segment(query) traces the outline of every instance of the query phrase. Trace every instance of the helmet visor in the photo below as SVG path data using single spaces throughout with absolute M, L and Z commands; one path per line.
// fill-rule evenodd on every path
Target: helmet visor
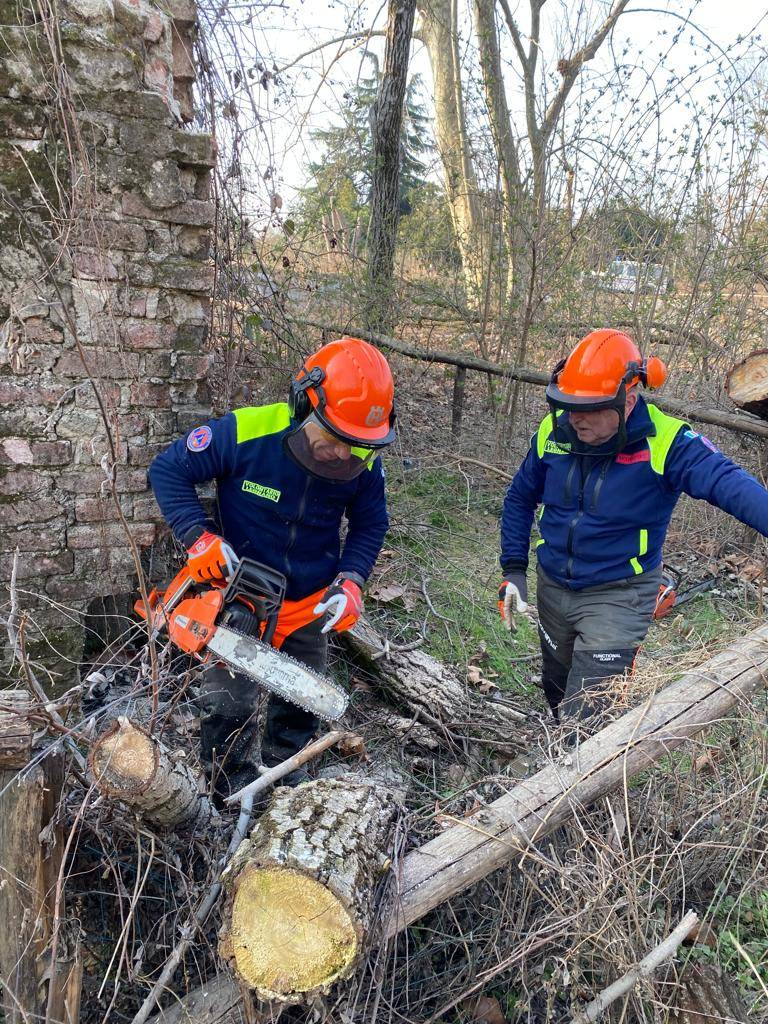
M 352 444 L 350 439 L 343 439 L 329 430 L 313 412 L 294 430 L 285 436 L 285 447 L 291 456 L 305 471 L 318 478 L 342 482 L 350 481 L 371 467 L 377 454 L 377 450 Z

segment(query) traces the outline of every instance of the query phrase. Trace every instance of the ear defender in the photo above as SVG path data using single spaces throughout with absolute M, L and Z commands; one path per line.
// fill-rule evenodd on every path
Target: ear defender
M 668 371 L 664 362 L 656 356 L 652 356 L 645 361 L 644 368 L 644 382 L 648 388 L 656 389 L 662 386 L 666 380 Z
M 291 380 L 289 389 L 288 406 L 291 417 L 302 423 L 312 412 L 312 405 L 307 393 L 310 388 L 315 389 L 322 398 L 323 394 L 322 383 L 325 378 L 325 374 L 321 368 L 315 367 L 308 372 L 304 367 L 300 372 L 300 376 Z

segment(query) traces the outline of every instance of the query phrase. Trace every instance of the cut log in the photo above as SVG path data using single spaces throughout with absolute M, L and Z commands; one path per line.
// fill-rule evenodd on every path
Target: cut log
M 247 841 L 241 844 L 224 876 L 227 895 L 219 949 L 238 979 L 261 1000 L 287 1004 L 303 1002 L 323 993 L 354 970 L 374 924 L 377 883 L 388 866 L 398 808 L 389 792 L 367 784 L 323 779 L 279 790 Z
M 749 1024 L 751 1018 L 736 985 L 716 964 L 691 964 L 687 966 L 677 984 L 676 1005 L 669 1018 L 670 1024 L 716 1024 L 720 1022 L 731 1024 Z
M 367 620 L 361 618 L 353 629 L 340 635 L 351 649 L 379 678 L 383 687 L 399 706 L 408 710 L 411 716 L 454 741 L 467 740 L 485 745 L 495 750 L 513 754 L 520 752 L 522 742 L 519 736 L 520 723 L 527 717 L 504 701 L 485 696 L 472 689 L 443 664 L 421 650 L 389 651 L 381 636 Z
M 30 696 L 27 690 L 12 689 L 0 691 L 0 769 L 19 769 L 27 765 L 31 757 L 33 737 L 32 725 L 29 718 Z
M 215 813 L 209 800 L 201 790 L 203 779 L 185 762 L 183 752 L 172 753 L 145 729 L 122 716 L 97 739 L 89 755 L 89 766 L 101 795 L 121 801 L 152 825 L 162 828 L 179 828 L 194 829 L 204 827 Z
M 49 755 L 20 772 L 0 771 L 0 977 L 2 981 L 2 1007 L 6 1024 L 27 1024 L 32 1021 L 45 1019 L 48 1000 L 48 987 L 43 980 L 46 974 L 45 951 L 51 937 L 55 898 L 55 889 L 63 843 L 60 829 L 51 827 L 62 784 L 62 764 L 60 756 Z M 58 985 L 57 973 L 48 971 L 49 984 Z M 50 837 L 50 848 L 41 842 L 41 833 Z M 55 1006 L 63 1003 L 54 991 L 52 1000 Z
M 711 724 L 719 724 L 755 690 L 768 684 L 768 625 L 763 625 L 586 740 L 566 762 L 552 764 L 513 788 L 510 792 L 405 856 L 393 915 L 388 931 L 393 934 L 506 863 L 572 817 L 575 811 L 618 787 Z
M 180 999 L 175 999 L 167 1008 L 162 1010 L 150 1019 L 148 1024 L 253 1024 L 246 1011 L 243 1001 L 241 988 L 232 976 L 222 971 L 209 982 Z M 281 1007 L 274 1011 L 268 1006 L 258 1008 L 258 1020 L 271 1023 L 279 1017 Z
M 752 353 L 743 360 L 732 367 L 726 378 L 726 391 L 735 405 L 763 419 L 768 421 L 768 350 L 759 350 Z

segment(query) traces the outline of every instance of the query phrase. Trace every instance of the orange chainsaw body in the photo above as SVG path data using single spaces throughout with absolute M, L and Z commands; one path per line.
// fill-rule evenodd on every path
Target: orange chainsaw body
M 194 581 L 185 565 L 162 594 L 154 588 L 149 595 L 149 603 L 152 616 L 152 626 L 158 630 L 165 627 L 172 642 L 183 651 L 204 660 L 203 650 L 216 631 L 216 620 L 224 604 L 224 582 L 218 588 L 214 580 L 211 588 L 198 595 L 187 597 L 182 597 L 192 586 Z M 135 601 L 134 610 L 146 620 L 146 608 L 142 599 Z

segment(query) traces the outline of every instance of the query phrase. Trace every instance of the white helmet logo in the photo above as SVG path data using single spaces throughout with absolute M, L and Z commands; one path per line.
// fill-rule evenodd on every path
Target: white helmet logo
M 371 406 L 368 414 L 364 423 L 368 426 L 375 426 L 381 423 L 384 417 L 385 411 L 383 406 Z

